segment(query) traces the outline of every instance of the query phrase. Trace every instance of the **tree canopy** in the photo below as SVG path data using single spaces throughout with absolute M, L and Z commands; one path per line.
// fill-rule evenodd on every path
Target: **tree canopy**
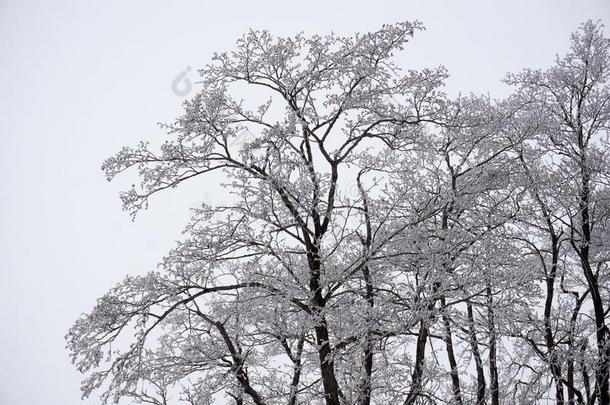
M 126 147 L 102 164 L 108 180 L 130 169 L 142 180 L 121 195 L 125 210 L 134 216 L 158 193 L 210 175 L 223 179 L 226 201 L 221 204 L 202 204 L 194 209 L 183 239 L 162 261 L 158 270 L 143 276 L 130 276 L 99 298 L 94 308 L 77 320 L 65 338 L 76 368 L 86 375 L 82 387 L 84 397 L 98 391 L 104 403 L 126 401 L 151 404 L 326 404 L 527 404 L 550 400 L 560 404 L 609 404 L 610 334 L 606 319 L 610 311 L 610 144 L 610 41 L 603 35 L 603 24 L 587 21 L 572 36 L 570 50 L 546 70 L 528 70 L 505 77 L 515 91 L 502 101 L 474 95 L 449 98 L 442 90 L 448 73 L 444 67 L 404 71 L 394 58 L 423 26 L 417 21 L 382 26 L 378 31 L 346 37 L 334 35 L 278 38 L 266 31 L 248 31 L 230 52 L 218 54 L 200 72 L 202 80 L 198 93 L 184 104 L 184 114 L 166 127 L 169 138 L 161 145 Z

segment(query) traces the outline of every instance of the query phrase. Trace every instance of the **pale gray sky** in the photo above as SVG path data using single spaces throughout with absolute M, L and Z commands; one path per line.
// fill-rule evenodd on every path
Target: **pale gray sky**
M 474 92 L 502 96 L 507 92 L 498 80 L 508 71 L 549 65 L 556 53 L 566 51 L 570 32 L 589 17 L 610 24 L 610 4 L 607 0 L 485 1 L 351 1 L 311 0 L 294 5 L 286 1 L 163 2 L 159 1 L 0 1 L 0 87 L 4 95 L 0 100 L 0 256 L 0 405 L 80 405 L 79 376 L 69 362 L 63 337 L 79 313 L 90 310 L 96 299 L 128 273 L 135 274 L 151 270 L 178 238 L 193 202 L 208 198 L 205 182 L 159 197 L 134 223 L 121 211 L 117 191 L 129 183 L 129 179 L 108 185 L 100 169 L 101 162 L 124 145 L 131 145 L 142 139 L 158 140 L 164 134 L 155 123 L 171 121 L 179 112 L 182 98 L 172 93 L 171 82 L 189 66 L 186 78 L 195 82 L 195 68 L 209 61 L 213 52 L 229 49 L 237 38 L 249 28 L 264 28 L 281 35 L 337 32 L 343 34 L 373 30 L 384 23 L 420 19 L 428 30 L 418 34 L 400 58 L 405 68 L 445 64 L 451 75 L 447 90 L 451 94 Z M 98 404 L 94 397 L 83 403 Z M 207 179 L 211 188 L 215 179 Z

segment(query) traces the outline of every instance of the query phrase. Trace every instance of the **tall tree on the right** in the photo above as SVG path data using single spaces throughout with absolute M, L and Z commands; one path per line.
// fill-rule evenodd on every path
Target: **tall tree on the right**
M 595 362 L 595 387 L 586 403 L 593 403 L 597 398 L 602 405 L 610 404 L 609 382 L 610 362 L 610 333 L 606 320 L 610 307 L 608 283 L 610 279 L 610 244 L 607 235 L 610 229 L 610 212 L 608 205 L 610 190 L 610 164 L 607 140 L 610 123 L 610 40 L 603 35 L 603 24 L 587 21 L 572 35 L 570 52 L 563 57 L 557 57 L 554 65 L 546 70 L 526 70 L 519 74 L 509 75 L 507 82 L 517 87 L 517 96 L 531 117 L 535 117 L 537 123 L 532 140 L 539 152 L 537 165 L 542 162 L 552 168 L 554 177 L 559 178 L 562 189 L 561 193 L 553 193 L 557 204 L 563 208 L 561 218 L 569 233 L 570 253 L 579 265 L 584 288 L 589 297 L 595 331 L 594 336 L 597 355 Z

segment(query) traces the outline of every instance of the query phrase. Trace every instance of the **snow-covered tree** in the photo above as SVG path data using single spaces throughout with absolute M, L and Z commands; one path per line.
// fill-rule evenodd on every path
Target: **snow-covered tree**
M 102 165 L 109 180 L 125 171 L 135 171 L 141 183 L 121 194 L 125 209 L 134 217 L 161 191 L 169 192 L 184 182 L 219 181 L 226 193 L 223 204 L 202 204 L 194 208 L 182 241 L 162 259 L 159 270 L 126 279 L 100 298 L 92 311 L 78 319 L 66 337 L 76 369 L 86 374 L 82 389 L 85 397 L 98 390 L 104 403 L 124 400 L 152 404 L 352 404 L 492 404 L 535 403 L 551 397 L 558 403 L 609 404 L 610 336 L 606 320 L 610 308 L 608 264 L 610 248 L 609 147 L 606 139 L 610 123 L 609 44 L 599 23 L 586 22 L 572 37 L 572 50 L 547 71 L 524 71 L 507 79 L 516 92 L 505 101 L 471 95 L 451 100 L 442 90 L 446 69 L 401 70 L 393 58 L 422 27 L 419 22 L 404 22 L 350 37 L 333 35 L 277 38 L 265 31 L 249 31 L 230 52 L 218 54 L 201 71 L 201 87 L 175 122 L 164 126 L 169 138 L 159 146 L 146 143 L 124 148 Z

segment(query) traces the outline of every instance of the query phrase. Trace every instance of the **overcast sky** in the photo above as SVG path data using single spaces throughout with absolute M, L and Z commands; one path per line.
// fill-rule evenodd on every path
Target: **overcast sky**
M 229 50 L 236 39 L 249 28 L 265 28 L 279 35 L 326 33 L 332 31 L 343 34 L 374 30 L 384 23 L 420 19 L 428 29 L 417 35 L 399 59 L 405 68 L 444 65 L 449 69 L 448 93 L 485 93 L 501 98 L 508 91 L 499 81 L 508 71 L 548 66 L 556 53 L 566 51 L 570 32 L 587 19 L 599 19 L 610 25 L 610 4 L 609 0 L 539 1 L 350 1 L 312 0 L 295 3 L 287 1 L 196 1 L 18 1 L 0 1 L 0 221 L 0 405 L 56 405 L 99 404 L 95 398 L 80 402 L 80 375 L 71 367 L 63 336 L 80 313 L 90 310 L 96 299 L 127 274 L 141 274 L 152 269 L 179 237 L 193 203 L 223 195 L 213 178 L 154 199 L 151 207 L 133 222 L 121 209 L 117 191 L 129 184 L 130 178 L 107 184 L 100 169 L 101 162 L 124 145 L 134 145 L 139 139 L 159 140 L 163 135 L 156 122 L 170 122 L 179 113 L 182 97 L 172 92 L 172 83 L 182 72 L 185 80 L 196 82 L 195 69 L 209 61 L 214 51 Z M 181 81 L 177 90 L 187 90 L 188 82 Z

